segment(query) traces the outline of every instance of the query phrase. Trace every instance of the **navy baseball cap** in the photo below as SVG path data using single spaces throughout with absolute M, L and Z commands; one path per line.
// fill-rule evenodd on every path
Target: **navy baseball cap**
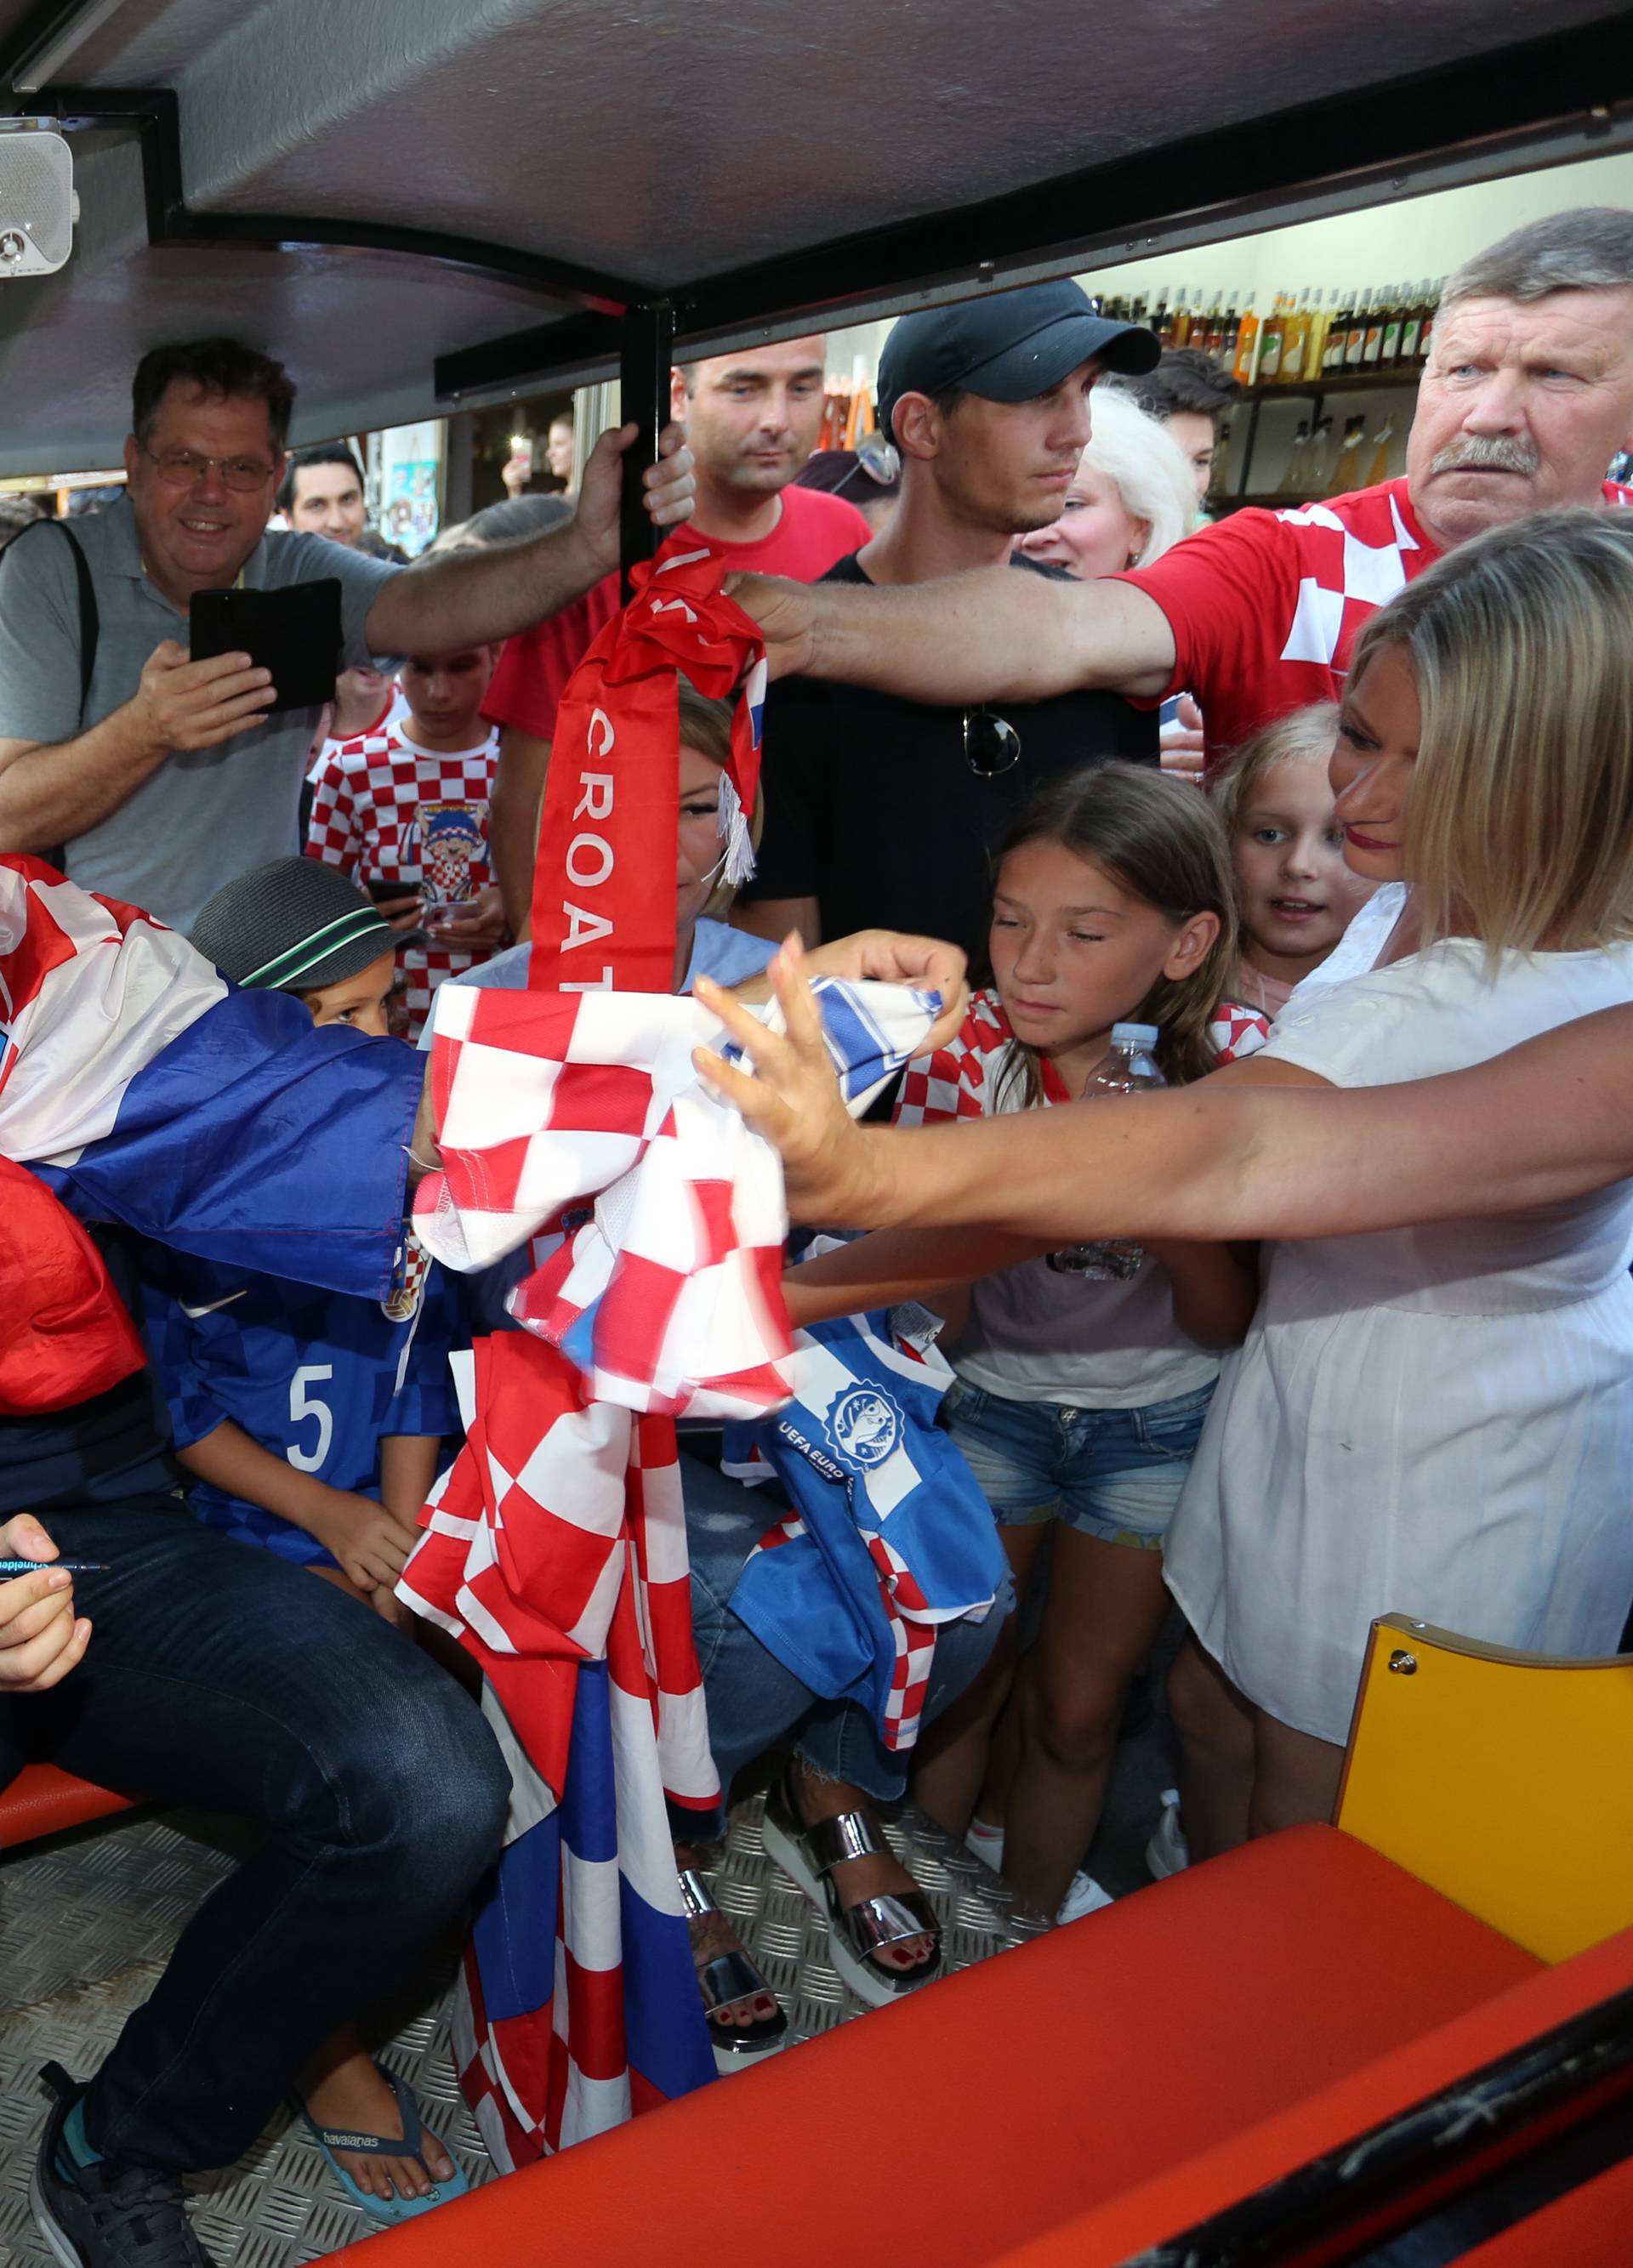
M 1081 364 L 1097 357 L 1107 371 L 1134 377 L 1153 370 L 1162 350 L 1155 334 L 1137 325 L 1101 318 L 1076 282 L 1063 278 L 903 316 L 885 341 L 878 368 L 877 413 L 881 431 L 894 440 L 893 409 L 904 393 L 915 392 L 933 395 L 957 388 L 993 401 L 1015 404 L 1049 392 Z

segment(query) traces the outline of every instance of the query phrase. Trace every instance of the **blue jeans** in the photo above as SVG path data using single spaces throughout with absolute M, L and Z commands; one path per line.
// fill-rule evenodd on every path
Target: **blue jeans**
M 175 1500 L 160 1497 L 118 1508 L 54 1509 L 40 1515 L 64 1557 L 110 1563 L 110 1572 L 77 1578 L 77 1605 L 94 1624 L 85 1659 L 55 1690 L 0 1706 L 0 1781 L 31 1755 L 129 1793 L 262 1821 L 267 1838 L 198 1908 L 148 2001 L 131 2015 L 89 2089 L 85 2123 L 93 2145 L 112 2159 L 186 2170 L 227 2165 L 250 2146 L 306 2060 L 328 2036 L 394 1985 L 416 1952 L 454 1917 L 500 1845 L 509 1775 L 479 1710 L 453 1678 L 367 1608 L 309 1572 L 201 1527 Z
M 891 1800 L 905 1792 L 911 1757 L 884 1748 L 868 1712 L 855 1702 L 823 1697 L 800 1681 L 729 1609 L 728 1601 L 740 1572 L 762 1535 L 774 1524 L 782 1498 L 768 1487 L 749 1490 L 687 1454 L 681 1461 L 686 1513 L 694 1633 L 704 1680 L 712 1750 L 723 1787 L 728 1793 L 734 1775 L 794 1727 L 801 1726 L 797 1752 L 820 1775 L 859 1787 L 876 1800 Z M 982 1623 L 963 1618 L 939 1631 L 923 1717 L 927 1723 L 969 1686 L 986 1661 L 1014 1599 L 1007 1578 L 1004 1589 Z
M 942 1405 L 942 1424 L 966 1459 L 1001 1527 L 1038 1525 L 1054 1518 L 1098 1540 L 1136 1549 L 1159 1550 L 1185 1484 L 1215 1388 L 1212 1382 L 1189 1394 L 1140 1407 L 1083 1408 L 1006 1397 L 959 1379 L 948 1392 Z

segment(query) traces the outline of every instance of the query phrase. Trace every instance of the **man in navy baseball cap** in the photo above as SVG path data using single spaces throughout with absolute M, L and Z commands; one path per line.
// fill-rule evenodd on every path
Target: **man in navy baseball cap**
M 1101 371 L 1140 377 L 1155 367 L 1161 348 L 1154 334 L 1138 326 L 1099 317 L 1080 286 L 1068 277 L 907 315 L 896 323 L 886 340 L 878 370 L 877 408 L 881 430 L 895 440 L 894 408 L 904 394 L 912 392 L 935 398 L 959 391 L 1001 403 L 1018 403 L 1046 394 L 1082 364 L 1097 362 Z
M 1110 759 L 1157 762 L 1156 718 L 1118 696 L 1083 688 L 1068 698 L 956 708 L 926 705 L 824 679 L 786 677 L 772 688 L 765 723 L 764 830 L 756 876 L 740 897 L 742 925 L 776 939 L 797 926 L 809 940 L 872 925 L 914 928 L 977 949 L 986 939 L 992 859 L 1026 793 L 1044 781 Z M 900 455 L 900 495 L 893 515 L 868 545 L 830 570 L 824 580 L 902 587 L 1005 563 L 1021 576 L 1053 572 L 1013 548 L 1016 536 L 1049 526 L 1061 517 L 1091 430 L 1094 387 L 1105 372 L 1142 374 L 1155 364 L 1159 344 L 1148 330 L 1097 317 L 1080 287 L 1068 280 L 1001 292 L 901 319 L 883 345 L 877 391 L 880 421 Z

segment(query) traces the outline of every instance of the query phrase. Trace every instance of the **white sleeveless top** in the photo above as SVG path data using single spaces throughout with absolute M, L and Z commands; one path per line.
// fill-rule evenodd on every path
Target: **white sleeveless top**
M 1199 1638 L 1251 1699 L 1282 1721 L 1334 1743 L 1345 1741 L 1371 1618 L 1396 1609 L 1473 1637 L 1534 1652 L 1576 1656 L 1614 1652 L 1633 1594 L 1633 1182 L 1510 1216 L 1266 1247 L 1266 1290 L 1246 1343 L 1227 1363 L 1168 1543 L 1167 1578 Z M 1452 939 L 1386 968 L 1297 991 L 1264 1049 L 1342 1086 L 1391 1084 L 1474 1064 L 1571 1019 L 1633 999 L 1633 949 L 1503 956 L 1493 979 L 1477 942 Z

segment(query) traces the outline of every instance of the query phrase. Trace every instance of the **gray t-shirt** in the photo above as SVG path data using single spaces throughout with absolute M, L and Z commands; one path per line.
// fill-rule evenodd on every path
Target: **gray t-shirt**
M 80 886 L 135 904 L 184 932 L 217 887 L 251 867 L 296 850 L 299 792 L 321 711 L 290 710 L 211 750 L 171 754 L 117 811 L 65 846 L 64 870 Z M 0 556 L 0 737 L 53 744 L 69 741 L 134 696 L 146 659 L 166 638 L 188 645 L 188 618 L 160 595 L 144 573 L 131 504 L 123 498 L 106 511 L 78 519 L 73 525 L 90 571 L 100 622 L 95 664 L 82 718 L 78 586 L 69 544 L 49 528 L 31 532 Z M 263 536 L 242 571 L 247 587 L 270 589 L 332 577 L 341 580 L 345 667 L 369 662 L 364 625 L 383 583 L 402 570 L 317 536 L 275 532 Z

